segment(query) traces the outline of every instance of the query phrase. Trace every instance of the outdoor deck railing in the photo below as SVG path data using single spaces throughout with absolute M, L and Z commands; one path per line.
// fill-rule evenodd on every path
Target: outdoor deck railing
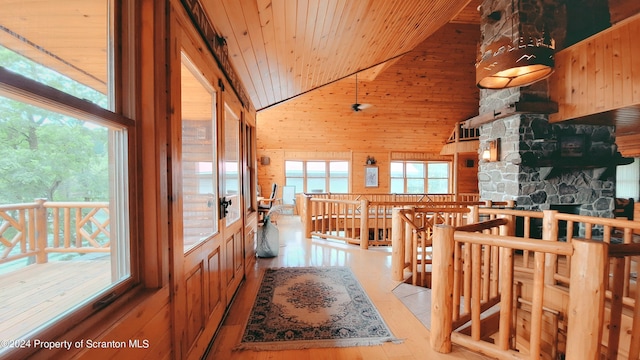
M 35 263 L 46 263 L 50 253 L 73 253 L 110 252 L 110 230 L 109 204 L 105 202 L 50 202 L 43 199 L 37 199 L 32 203 L 0 205 L 0 264 L 6 263 L 24 258 L 32 258 Z

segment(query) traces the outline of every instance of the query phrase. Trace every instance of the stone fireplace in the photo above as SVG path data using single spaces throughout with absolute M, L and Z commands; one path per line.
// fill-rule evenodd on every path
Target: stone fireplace
M 560 123 L 550 125 L 547 114 L 521 113 L 489 122 L 480 126 L 480 149 L 484 149 L 489 141 L 500 138 L 501 142 L 499 160 L 492 162 L 483 160 L 479 151 L 478 181 L 481 199 L 497 201 L 516 200 L 517 208 L 529 210 L 569 209 L 582 215 L 612 217 L 615 204 L 615 177 L 617 150 L 615 143 L 615 128 L 606 126 Z M 567 34 L 567 13 L 572 2 L 553 0 L 523 0 L 513 2 L 509 0 L 485 0 L 481 8 L 482 32 L 481 52 L 495 38 L 525 29 L 528 33 L 545 31 L 550 33 L 556 42 L 556 50 L 562 47 Z M 530 86 L 500 90 L 480 90 L 480 114 L 492 113 L 519 102 L 548 102 L 547 81 L 543 80 Z M 602 0 L 587 1 L 586 6 L 601 7 Z M 516 23 L 511 15 L 511 5 L 515 3 Z M 502 13 L 498 20 L 492 15 L 497 11 Z M 583 39 L 591 34 L 585 33 Z

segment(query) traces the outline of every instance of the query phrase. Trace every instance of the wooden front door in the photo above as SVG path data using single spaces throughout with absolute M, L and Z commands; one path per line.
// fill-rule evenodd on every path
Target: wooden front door
M 239 122 L 242 116 L 242 109 L 235 97 L 225 91 L 221 81 L 222 75 L 216 64 L 199 37 L 184 18 L 173 17 L 176 49 L 172 49 L 171 69 L 180 69 L 171 71 L 172 106 L 177 110 L 172 115 L 170 128 L 172 209 L 171 214 L 172 241 L 171 258 L 171 285 L 174 333 L 174 359 L 196 359 L 202 356 L 220 323 L 233 293 L 244 275 L 242 240 L 242 216 L 240 202 L 241 179 L 238 171 L 240 152 L 238 144 Z

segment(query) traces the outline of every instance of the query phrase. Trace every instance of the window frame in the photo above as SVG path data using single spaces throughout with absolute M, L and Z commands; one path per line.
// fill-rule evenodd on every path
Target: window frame
M 350 180 L 352 171 L 352 166 L 350 160 L 336 159 L 329 160 L 309 159 L 289 159 L 285 161 L 284 172 L 285 186 L 287 186 L 287 179 L 292 178 L 301 179 L 303 186 L 303 191 L 296 190 L 296 194 L 303 193 L 308 193 L 311 191 L 307 187 L 307 181 L 309 178 L 307 175 L 307 165 L 309 162 L 320 163 L 325 163 L 325 175 L 321 177 L 319 176 L 313 176 L 312 179 L 324 179 L 326 192 L 330 192 L 331 179 L 347 179 L 347 191 L 344 193 L 349 193 L 351 189 L 351 184 Z M 346 176 L 331 176 L 331 163 L 337 163 L 335 162 L 347 163 L 348 168 Z M 302 162 L 302 176 L 287 176 L 287 162 Z
M 452 192 L 452 185 L 451 181 L 452 175 L 452 162 L 446 161 L 428 161 L 426 165 L 426 170 L 427 174 L 426 183 L 427 191 L 429 188 L 429 180 L 438 180 L 447 179 L 447 191 L 444 193 L 432 193 L 435 194 L 447 194 Z M 432 176 L 429 173 L 429 164 L 447 164 L 447 173 L 446 177 L 442 177 Z
M 136 14 L 134 1 L 125 0 L 112 4 L 112 13 L 108 20 L 110 25 L 108 55 L 110 90 L 107 95 L 111 104 L 108 109 L 49 86 L 0 66 L 0 95 L 11 99 L 110 128 L 116 128 L 124 132 L 126 143 L 115 156 L 126 154 L 126 163 L 122 168 L 126 173 L 128 186 L 125 192 L 115 194 L 129 210 L 127 219 L 129 243 L 128 248 L 120 250 L 129 254 L 128 263 L 131 272 L 127 278 L 117 282 L 99 292 L 87 296 L 83 302 L 65 314 L 53 318 L 45 325 L 30 332 L 29 338 L 52 339 L 60 336 L 61 332 L 81 324 L 85 326 L 100 325 L 100 320 L 94 314 L 114 303 L 121 304 L 131 300 L 132 290 L 139 285 L 144 277 L 140 272 L 138 227 L 136 223 L 138 206 L 137 193 L 140 183 L 136 165 L 138 154 L 137 122 L 135 118 L 137 113 L 136 100 L 138 74 L 137 69 L 135 41 L 137 36 L 135 24 Z M 38 349 L 15 350 L 21 352 L 33 352 Z
M 390 168 L 394 163 L 398 163 L 402 164 L 402 169 L 403 177 L 394 177 L 391 171 L 389 173 L 390 180 L 390 184 L 392 184 L 393 180 L 402 179 L 403 181 L 403 193 L 407 193 L 407 185 L 408 179 L 423 179 L 424 183 L 422 193 L 426 194 L 430 194 L 429 189 L 429 179 L 447 179 L 447 193 L 451 193 L 451 162 L 444 160 L 423 161 L 409 160 L 406 161 L 402 160 L 395 160 L 390 162 Z M 434 177 L 430 176 L 428 169 L 430 164 L 436 164 L 439 163 L 443 163 L 447 164 L 448 168 L 448 172 L 447 177 Z M 411 163 L 417 163 L 422 164 L 424 168 L 423 173 L 423 177 L 407 177 L 407 164 Z

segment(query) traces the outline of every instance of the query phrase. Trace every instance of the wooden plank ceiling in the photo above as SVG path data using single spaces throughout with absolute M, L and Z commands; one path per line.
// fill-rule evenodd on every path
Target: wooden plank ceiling
M 361 70 L 368 69 L 360 78 L 371 81 L 402 55 L 410 51 L 451 20 L 464 23 L 479 23 L 477 8 L 481 0 L 272 0 L 200 0 L 218 31 L 226 38 L 230 57 L 256 109 L 262 109 L 344 78 Z M 61 1 L 28 0 L 3 0 L 0 15 L 0 44 L 101 92 L 106 93 L 107 81 L 107 4 L 102 1 L 69 0 Z
M 448 22 L 479 23 L 479 18 L 476 8 L 480 4 L 479 0 L 311 0 L 202 0 L 202 5 L 219 32 L 226 38 L 231 61 L 239 75 L 256 109 L 261 110 L 349 76 L 362 70 L 371 69 L 364 75 L 370 81 L 382 71 L 386 65 L 413 49 Z

